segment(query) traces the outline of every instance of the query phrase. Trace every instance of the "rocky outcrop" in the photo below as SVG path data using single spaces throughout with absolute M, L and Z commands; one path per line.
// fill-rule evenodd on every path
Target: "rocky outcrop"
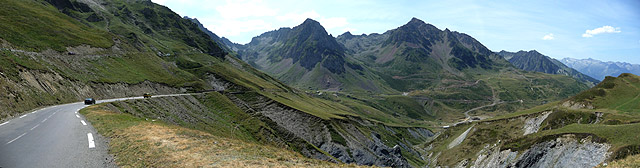
M 495 143 L 493 146 L 487 145 L 478 154 L 478 156 L 471 167 L 473 168 L 488 167 L 507 167 L 511 166 L 511 163 L 515 162 L 517 158 L 518 152 L 516 151 L 511 151 L 510 149 L 504 150 L 501 151 L 497 146 L 496 148 Z
M 448 145 L 448 149 L 450 149 L 458 145 L 464 141 L 464 140 L 467 136 L 467 135 L 473 128 L 473 126 L 472 126 L 469 128 L 455 139 Z
M 594 109 L 594 106 L 586 102 L 580 102 L 570 101 L 566 101 L 562 103 L 562 106 L 567 107 L 573 109 Z
M 518 167 L 593 167 L 603 162 L 611 154 L 607 151 L 611 146 L 610 144 L 593 142 L 588 138 L 578 140 L 570 134 L 566 136 L 560 137 L 555 140 L 539 143 L 533 146 L 522 154 L 515 166 Z
M 208 108 L 199 101 L 202 97 L 198 95 L 193 96 L 189 95 L 187 96 L 165 97 L 131 101 L 112 102 L 110 107 L 118 107 L 111 110 L 118 111 L 131 114 L 137 117 L 149 120 L 162 120 L 166 122 L 178 125 L 181 123 L 199 124 L 207 124 L 211 120 L 216 120 L 215 114 L 211 114 Z
M 591 136 L 580 138 L 572 134 L 567 134 L 551 140 L 538 143 L 533 145 L 528 149 L 521 152 L 509 150 L 511 149 L 501 150 L 495 144 L 492 146 L 487 145 L 478 155 L 476 160 L 471 167 L 489 167 L 493 168 L 498 167 L 582 167 L 594 167 L 605 161 L 611 153 L 608 151 L 611 146 L 610 144 L 598 142 Z
M 531 134 L 537 132 L 540 128 L 540 126 L 545 119 L 551 114 L 551 111 L 547 111 L 545 112 L 544 112 L 539 116 L 531 118 L 529 118 L 525 120 L 525 124 L 523 126 L 523 130 L 524 134 L 522 135 L 526 135 Z
M 0 119 L 5 119 L 17 116 L 21 113 L 35 108 L 49 105 L 82 101 L 85 98 L 91 97 L 98 99 L 139 96 L 145 93 L 160 94 L 179 93 L 187 91 L 162 84 L 155 83 L 147 81 L 135 84 L 121 83 L 105 83 L 83 82 L 69 79 L 62 76 L 60 74 L 37 70 L 19 69 L 18 78 L 0 74 L 0 90 L 0 108 Z
M 237 106 L 248 115 L 253 122 L 264 122 L 267 128 L 259 128 L 264 131 L 250 132 L 257 139 L 262 142 L 295 150 L 308 157 L 335 162 L 350 163 L 361 165 L 372 165 L 390 167 L 411 167 L 403 153 L 420 156 L 419 152 L 413 149 L 414 144 L 407 139 L 415 139 L 422 140 L 432 137 L 433 133 L 429 130 L 424 128 L 413 128 L 391 127 L 359 118 L 349 117 L 338 119 L 325 120 L 301 111 L 289 107 L 255 93 L 244 93 L 250 95 L 222 92 Z M 207 131 L 206 125 L 217 124 L 230 121 L 219 121 L 227 115 L 207 107 L 207 94 L 172 97 L 164 97 L 118 102 L 114 102 L 107 106 L 113 110 L 131 114 L 137 117 L 152 120 L 160 120 L 170 123 L 187 127 L 194 127 Z M 398 135 L 404 138 L 400 141 L 395 141 L 387 136 Z
M 413 145 L 408 139 L 422 141 L 435 135 L 430 130 L 423 128 L 392 127 L 357 117 L 346 116 L 342 119 L 332 119 L 326 120 L 296 109 L 292 108 L 252 91 L 248 91 L 244 88 L 212 74 L 208 76 L 208 83 L 218 90 L 245 113 L 267 124 L 271 128 L 265 128 L 271 131 L 267 141 L 271 143 L 292 148 L 308 157 L 335 162 L 354 163 L 361 165 L 370 165 L 396 167 L 411 167 L 402 151 L 417 156 L 422 155 L 413 149 Z M 167 106 L 176 106 L 181 108 L 165 107 L 161 106 L 156 109 L 172 116 L 192 115 L 204 113 L 198 111 L 202 105 L 186 105 L 167 103 Z M 165 99 L 177 99 L 163 102 L 183 102 L 198 104 L 199 102 L 191 100 L 191 95 L 184 98 L 161 98 Z M 186 123 L 193 119 L 206 118 L 207 116 L 196 115 L 191 117 L 178 117 Z M 388 138 L 388 136 L 401 136 L 400 141 Z M 180 121 L 168 120 L 172 123 L 179 123 Z M 234 90 L 234 92 L 226 92 L 227 89 Z M 145 106 L 139 103 L 135 106 Z M 199 96 L 194 97 L 203 101 Z
M 277 123 L 278 126 L 286 129 L 286 133 L 294 134 L 292 138 L 299 138 L 303 139 L 311 145 L 316 146 L 320 151 L 314 152 L 302 153 L 307 156 L 313 158 L 332 161 L 334 158 L 341 162 L 348 163 L 355 163 L 361 165 L 369 165 L 399 167 L 410 167 L 409 163 L 402 155 L 402 150 L 406 150 L 409 152 L 415 152 L 410 146 L 414 145 L 401 142 L 391 147 L 384 143 L 382 132 L 372 131 L 368 134 L 361 131 L 360 127 L 381 127 L 381 125 L 364 120 L 356 121 L 332 119 L 333 120 L 325 120 L 307 113 L 294 109 L 259 95 L 251 95 L 251 100 L 238 98 L 230 94 L 226 95 L 240 107 L 245 106 L 244 111 L 255 111 L 254 115 L 262 115 L 267 117 L 271 121 Z M 416 136 L 422 139 L 429 137 L 432 133 L 426 129 L 412 128 L 405 128 L 414 132 Z M 321 155 L 326 152 L 329 156 Z

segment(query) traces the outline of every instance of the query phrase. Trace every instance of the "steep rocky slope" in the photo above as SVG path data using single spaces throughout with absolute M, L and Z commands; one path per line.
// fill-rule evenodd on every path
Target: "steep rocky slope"
M 230 44 L 228 39 L 224 38 L 225 37 L 222 38 L 218 36 L 217 35 L 206 28 L 200 22 L 197 18 L 191 18 L 187 16 L 184 16 L 183 18 L 191 21 L 196 24 L 201 31 L 206 33 L 211 39 L 212 40 L 218 44 L 218 46 L 219 46 L 227 52 L 233 52 L 237 50 L 232 49 L 233 45 L 232 43 Z
M 109 103 L 86 108 L 80 111 L 93 126 L 104 136 L 110 139 L 109 151 L 119 158 L 117 164 L 121 167 L 265 167 L 365 167 L 352 164 L 340 164 L 309 158 L 285 148 L 262 144 L 252 141 L 238 139 L 238 137 L 213 134 L 209 131 L 204 131 L 173 125 L 158 119 L 138 118 L 128 113 L 123 113 Z M 232 130 L 231 133 L 242 132 L 239 130 Z M 180 99 L 170 100 L 179 101 Z
M 262 96 L 251 93 L 236 94 L 228 93 L 219 94 L 214 92 L 201 95 L 191 96 L 158 98 L 111 103 L 108 107 L 112 110 L 131 114 L 137 117 L 162 120 L 171 123 L 210 132 L 215 135 L 264 143 L 287 148 L 295 149 L 308 157 L 324 160 L 347 163 L 356 163 L 360 165 L 372 165 L 398 167 L 405 167 L 422 164 L 418 153 L 412 147 L 434 135 L 427 129 L 416 127 L 392 127 L 358 118 L 350 118 L 325 120 L 291 108 Z
M 100 1 L 51 1 L 43 2 L 10 0 L 0 2 L 2 7 L 2 22 L 0 34 L 2 45 L 0 56 L 0 76 L 2 80 L 0 92 L 4 92 L 0 105 L 2 109 L 2 119 L 13 116 L 30 109 L 46 105 L 79 101 L 87 97 L 106 98 L 138 95 L 145 92 L 150 92 L 156 94 L 208 89 L 204 81 L 180 68 L 175 62 L 180 56 L 174 54 L 189 51 L 201 51 L 207 53 L 200 55 L 218 58 L 223 57 L 225 53 L 213 43 L 207 40 L 206 35 L 199 31 L 190 31 L 196 27 L 187 21 L 168 13 L 161 15 L 155 12 L 168 12 L 168 9 L 143 1 L 127 4 L 117 1 L 104 2 Z M 175 27 L 164 27 L 156 24 L 161 17 L 165 25 L 171 23 Z M 167 33 L 167 29 L 183 33 L 179 35 Z M 178 38 L 165 38 L 170 36 Z
M 521 69 L 528 71 L 533 71 L 546 73 L 551 74 L 560 74 L 569 76 L 581 81 L 587 83 L 592 86 L 598 83 L 599 81 L 576 70 L 565 65 L 561 62 L 557 60 L 544 55 L 534 50 L 530 51 L 526 51 L 510 52 L 502 50 L 496 54 L 501 55 L 515 66 Z

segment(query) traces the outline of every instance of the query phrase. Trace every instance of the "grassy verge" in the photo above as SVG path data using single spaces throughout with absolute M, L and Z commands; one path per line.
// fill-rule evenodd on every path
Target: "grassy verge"
M 352 165 L 339 165 L 323 161 L 306 158 L 295 152 L 274 147 L 255 144 L 240 140 L 215 136 L 209 133 L 185 128 L 160 122 L 147 121 L 127 114 L 112 112 L 102 105 L 87 107 L 79 112 L 88 119 L 101 135 L 110 138 L 109 149 L 112 155 L 116 156 L 116 163 L 122 167 L 346 167 L 356 167 Z
M 618 168 L 622 167 L 629 168 L 636 167 L 640 167 L 640 155 L 634 155 L 621 160 L 619 160 L 607 163 L 607 166 L 601 165 L 597 167 L 607 167 Z

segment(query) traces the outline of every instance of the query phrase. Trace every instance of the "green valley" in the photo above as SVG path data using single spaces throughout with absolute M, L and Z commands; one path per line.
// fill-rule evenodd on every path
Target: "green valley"
M 168 7 L 149 0 L 2 0 L 0 4 L 0 141 L 0 167 L 35 167 L 46 165 L 58 167 L 362 167 L 549 167 L 627 165 L 636 166 L 640 147 L 637 131 L 640 127 L 640 77 L 629 73 L 607 78 L 600 82 L 535 51 L 511 53 L 506 51 L 494 52 L 469 34 L 440 28 L 414 17 L 405 24 L 382 33 L 355 35 L 348 32 L 335 37 L 328 32 L 335 30 L 335 25 L 322 26 L 329 19 L 322 17 L 308 18 L 294 27 L 284 27 L 260 34 L 246 44 L 236 44 L 206 28 L 214 21 L 180 15 Z M 69 160 L 53 158 L 71 153 L 88 158 L 76 158 L 80 166 Z M 219 26 L 247 26 L 229 22 Z M 24 159 L 36 160 L 27 164 Z

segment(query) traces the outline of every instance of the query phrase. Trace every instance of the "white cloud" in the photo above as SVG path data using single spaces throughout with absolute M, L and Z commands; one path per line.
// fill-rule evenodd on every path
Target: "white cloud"
M 181 15 L 196 18 L 207 28 L 219 36 L 228 38 L 254 36 L 267 31 L 274 30 L 281 27 L 292 27 L 301 24 L 305 19 L 310 18 L 315 20 L 325 27 L 329 33 L 343 33 L 349 23 L 346 17 L 336 16 L 324 16 L 313 10 L 309 10 L 294 6 L 300 2 L 294 1 L 286 7 L 282 8 L 282 3 L 276 3 L 266 0 L 168 0 L 152 0 L 153 2 L 168 6 Z M 235 42 L 245 43 L 251 39 L 246 38 Z
M 314 10 L 313 10 L 301 13 L 295 13 L 293 12 L 282 15 L 279 15 L 275 17 L 277 21 L 282 22 L 298 24 L 302 23 L 305 19 L 310 18 L 318 21 L 327 31 L 334 30 L 345 30 L 346 28 L 342 29 L 338 29 L 338 28 L 342 28 L 348 25 L 349 24 L 346 18 L 342 17 L 329 17 L 331 18 L 324 17 L 319 14 Z
M 595 35 L 603 33 L 619 33 L 621 32 L 619 27 L 613 28 L 615 27 L 609 26 L 605 26 L 591 30 L 586 30 L 586 31 L 583 35 L 582 33 L 582 37 L 593 37 L 593 35 Z
M 348 23 L 346 18 L 342 17 L 334 17 L 330 18 L 320 18 L 319 21 L 326 29 L 330 29 L 342 27 L 346 26 Z
M 335 17 L 327 18 L 323 17 L 314 10 L 302 13 L 288 13 L 284 15 L 276 16 L 277 21 L 285 22 L 302 23 L 305 19 L 310 18 L 316 20 L 322 24 L 326 29 L 330 29 L 342 27 L 346 26 L 348 23 L 346 18 L 342 17 Z
M 553 33 L 550 33 L 546 35 L 541 39 L 546 40 L 553 40 L 554 38 L 554 37 Z
M 277 14 L 277 10 L 271 8 L 266 5 L 268 4 L 263 3 L 262 0 L 226 0 L 226 4 L 221 6 L 216 7 L 216 10 L 221 14 L 222 18 L 229 19 L 233 19 L 251 17 L 274 16 Z
M 353 34 L 356 30 L 357 32 L 357 29 L 349 27 L 344 28 L 342 31 L 345 32 L 351 32 Z
M 239 35 L 243 33 L 255 31 L 266 31 L 274 29 L 271 23 L 266 22 L 263 20 L 258 19 L 244 20 L 213 20 L 206 18 L 201 20 L 200 20 L 204 26 L 209 28 L 209 30 L 220 36 L 226 36 L 226 37 Z
M 311 10 L 313 11 L 310 11 L 302 13 L 288 13 L 284 15 L 277 16 L 276 18 L 278 21 L 285 22 L 302 23 L 305 19 L 309 18 L 316 19 L 320 17 L 320 16 L 315 10 Z

